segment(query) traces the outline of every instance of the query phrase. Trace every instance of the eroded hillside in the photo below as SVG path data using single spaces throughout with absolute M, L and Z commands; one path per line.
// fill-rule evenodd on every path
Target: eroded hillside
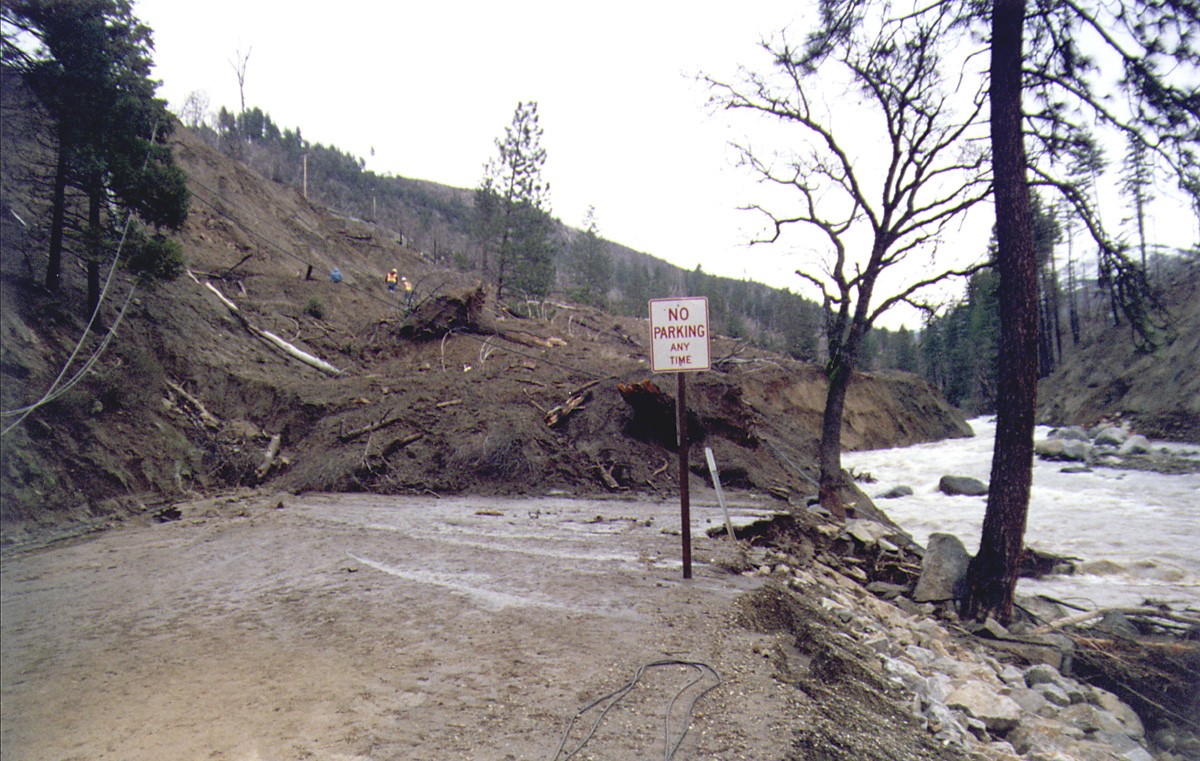
M 1138 348 L 1127 325 L 1112 326 L 1097 340 L 1070 355 L 1058 371 L 1039 385 L 1039 413 L 1043 423 L 1092 425 L 1104 419 L 1128 421 L 1132 428 L 1150 437 L 1187 442 L 1200 442 L 1200 260 L 1194 256 L 1173 262 L 1172 270 L 1161 285 L 1168 314 L 1162 329 L 1155 333 L 1157 346 Z
M 530 493 L 668 492 L 676 488 L 669 432 L 637 420 L 616 386 L 652 379 L 672 398 L 675 381 L 648 371 L 646 322 L 565 303 L 539 304 L 535 317 L 519 318 L 497 306 L 471 275 L 449 270 L 401 244 L 395 233 L 309 205 L 297 190 L 266 181 L 179 129 L 175 147 L 195 195 L 190 218 L 180 237 L 190 270 L 175 282 L 135 291 L 120 314 L 133 283 L 124 277 L 104 308 L 104 325 L 117 327 L 114 339 L 79 382 L 26 417 L 4 437 L 4 518 L 9 527 L 166 509 L 172 501 L 198 491 L 266 483 L 295 491 Z M 824 384 L 821 369 L 751 349 L 729 338 L 713 338 L 714 370 L 690 376 L 689 408 L 699 423 L 695 440 L 713 448 L 730 487 L 769 491 L 785 501 L 809 496 Z M 4 409 L 33 405 L 51 386 L 83 330 L 79 273 L 71 269 L 62 298 L 52 298 L 37 286 L 39 254 L 35 223 L 23 228 L 14 219 L 39 219 L 37 197 L 6 179 L 3 285 Z M 850 448 L 887 446 L 967 433 L 962 417 L 918 378 L 857 377 L 848 398 L 845 443 Z M 416 284 L 411 305 L 384 287 L 384 272 L 393 265 Z M 285 353 L 264 332 L 338 369 L 337 375 L 322 371 Z M 93 331 L 66 379 L 97 349 L 103 332 Z M 576 406 L 552 427 L 547 414 L 574 397 Z M 703 479 L 703 449 L 694 447 L 693 471 Z M 447 321 L 413 326 L 440 310 Z M 478 301 L 468 317 L 454 311 L 473 298 Z M 330 282 L 334 266 L 344 274 L 342 282 Z

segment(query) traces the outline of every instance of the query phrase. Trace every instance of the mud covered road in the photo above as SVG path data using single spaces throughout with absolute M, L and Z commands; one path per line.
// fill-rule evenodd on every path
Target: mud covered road
M 694 505 L 695 578 L 681 580 L 678 505 L 668 502 L 400 498 L 369 495 L 243 495 L 184 504 L 179 521 L 123 528 L 41 549 L 7 550 L 3 562 L 2 675 L 4 759 L 41 759 L 552 759 L 576 710 L 630 681 L 639 666 L 663 659 L 704 661 L 720 673 L 721 684 L 699 700 L 677 758 L 764 759 L 786 757 L 797 711 L 796 692 L 776 679 L 768 653 L 776 638 L 731 623 L 737 597 L 760 582 L 704 563 L 718 544 L 702 530 L 721 521 L 718 508 Z M 701 673 L 686 667 L 655 668 L 615 707 L 578 759 L 663 758 L 666 731 L 676 741 L 686 706 L 711 680 L 686 689 Z M 578 746 L 596 713 L 578 722 L 565 747 Z M 743 520 L 771 507 L 764 503 L 734 508 Z M 664 728 L 665 712 L 678 693 L 669 729 Z

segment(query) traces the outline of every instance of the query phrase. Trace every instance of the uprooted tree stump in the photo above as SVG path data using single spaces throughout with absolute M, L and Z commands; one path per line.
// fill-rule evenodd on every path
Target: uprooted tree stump
M 484 287 L 480 286 L 457 294 L 444 294 L 425 299 L 416 305 L 397 331 L 401 337 L 419 340 L 430 340 L 440 338 L 453 331 L 458 331 L 494 335 L 497 331 L 487 310 L 488 295 Z
M 671 450 L 678 449 L 676 426 L 676 400 L 664 392 L 650 379 L 631 384 L 618 384 L 618 390 L 634 414 L 625 425 L 625 433 L 634 438 L 651 443 L 656 443 Z M 697 443 L 703 439 L 704 431 L 699 417 L 693 411 L 687 410 L 687 426 L 689 443 Z

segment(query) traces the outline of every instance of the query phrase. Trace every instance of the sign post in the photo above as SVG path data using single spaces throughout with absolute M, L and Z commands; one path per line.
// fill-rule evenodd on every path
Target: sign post
M 679 472 L 683 579 L 692 578 L 691 555 L 691 530 L 688 458 L 689 448 L 686 408 L 685 372 L 706 370 L 710 368 L 709 351 L 708 303 L 704 296 L 675 299 L 653 299 L 649 303 L 651 338 L 651 367 L 653 372 L 675 372 L 677 380 L 677 437 L 679 453 Z

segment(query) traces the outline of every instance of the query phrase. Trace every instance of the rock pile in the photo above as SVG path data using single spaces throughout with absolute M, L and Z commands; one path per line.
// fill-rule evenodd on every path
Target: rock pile
M 909 698 L 911 710 L 937 740 L 971 758 L 993 761 L 1187 761 L 1200 758 L 1200 739 L 1179 740 L 1153 754 L 1143 724 L 1133 709 L 1112 693 L 1070 678 L 1072 639 L 1058 633 L 1041 637 L 1015 636 L 993 622 L 974 634 L 958 621 L 950 601 L 915 602 L 911 585 L 863 579 L 862 563 L 820 550 L 804 558 L 773 548 L 754 560 L 758 567 L 745 573 L 769 577 L 826 611 L 861 648 L 868 666 L 900 687 Z M 899 552 L 906 539 L 881 525 L 863 526 L 870 521 L 851 521 L 846 527 L 825 526 L 823 532 L 832 543 L 852 541 L 860 548 L 888 553 Z M 947 555 L 952 566 L 962 552 L 949 545 L 933 555 Z M 1022 601 L 1021 605 L 1036 608 L 1036 601 Z
M 1089 429 L 1073 426 L 1052 429 L 1048 437 L 1035 442 L 1034 450 L 1037 457 L 1050 461 L 1062 461 L 1068 463 L 1067 469 L 1089 469 L 1096 466 L 1120 468 L 1134 468 L 1165 472 L 1193 472 L 1196 467 L 1195 453 L 1179 452 L 1154 447 L 1146 437 L 1132 432 L 1122 425 L 1103 423 Z

